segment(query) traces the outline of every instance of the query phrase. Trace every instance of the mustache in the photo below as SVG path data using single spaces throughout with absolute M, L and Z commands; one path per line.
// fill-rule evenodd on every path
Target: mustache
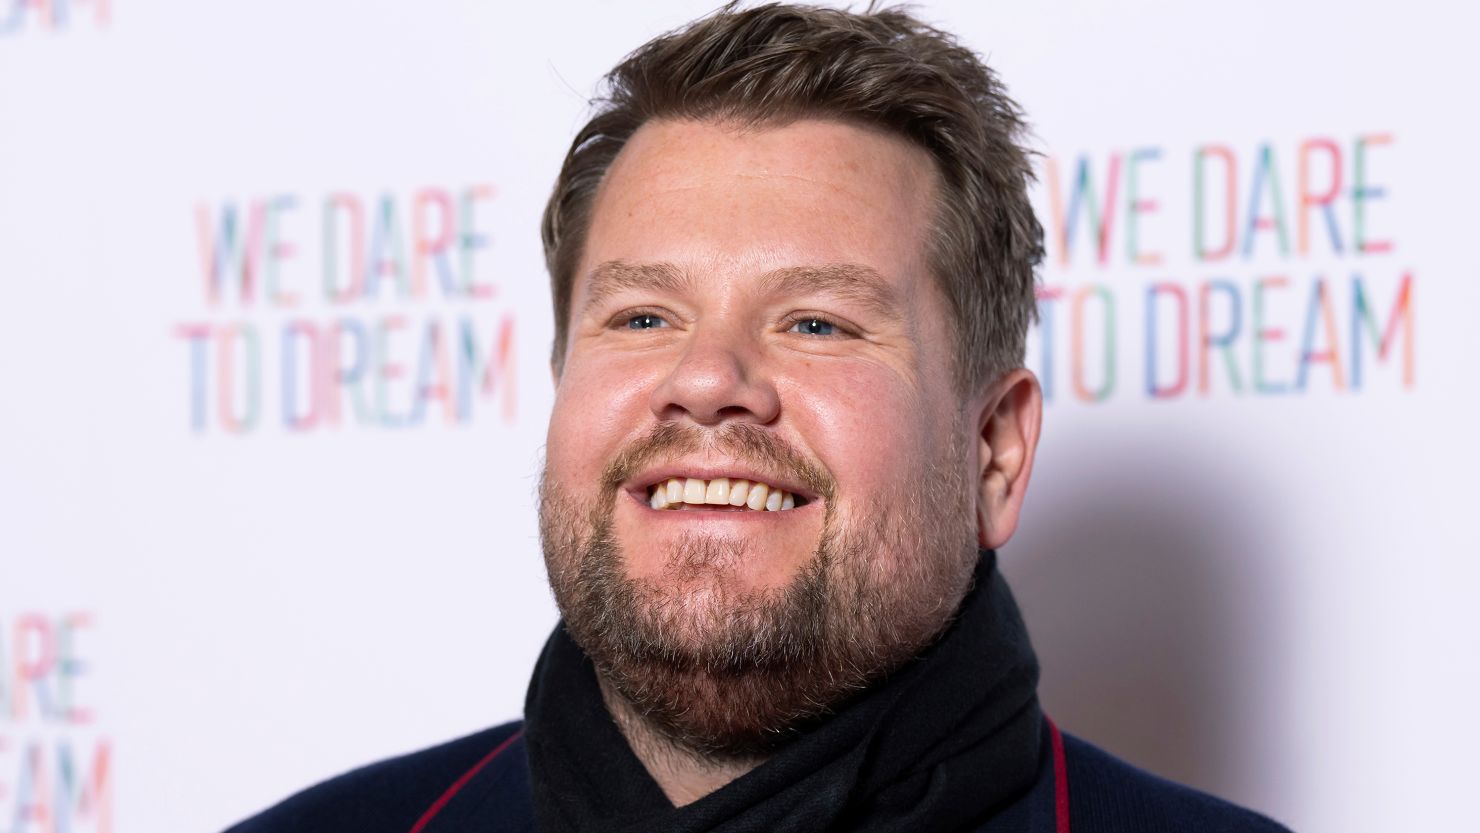
M 835 480 L 824 468 L 813 462 L 784 439 L 765 428 L 748 423 L 731 422 L 714 429 L 706 429 L 690 423 L 667 421 L 655 424 L 645 435 L 624 447 L 604 468 L 601 481 L 604 493 L 612 493 L 644 467 L 661 458 L 706 451 L 718 453 L 770 473 L 782 473 L 803 484 L 808 489 L 830 503 L 835 491 Z

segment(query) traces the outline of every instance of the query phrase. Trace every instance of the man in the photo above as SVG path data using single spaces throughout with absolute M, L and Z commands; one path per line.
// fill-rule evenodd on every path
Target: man
M 1282 830 L 1269 820 L 1140 772 L 1057 730 L 1037 707 L 1035 657 L 992 552 L 1013 534 L 1032 468 L 1042 405 L 1037 381 L 1021 365 L 1043 235 L 1025 197 L 1030 171 L 1019 110 L 976 56 L 898 10 L 870 14 L 773 6 L 720 12 L 643 46 L 610 75 L 610 96 L 573 143 L 546 212 L 543 233 L 555 293 L 554 402 L 539 512 L 544 553 L 562 618 L 533 673 L 524 721 L 352 773 L 310 790 L 233 829 L 259 831 L 1039 831 Z

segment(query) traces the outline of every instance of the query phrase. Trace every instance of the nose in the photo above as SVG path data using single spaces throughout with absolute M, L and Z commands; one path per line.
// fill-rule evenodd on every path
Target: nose
M 650 406 L 655 416 L 664 421 L 688 420 L 704 426 L 715 426 L 731 420 L 764 425 L 774 421 L 779 413 L 779 394 L 764 371 L 758 349 L 739 333 L 695 332 L 673 369 L 653 390 L 650 397 Z

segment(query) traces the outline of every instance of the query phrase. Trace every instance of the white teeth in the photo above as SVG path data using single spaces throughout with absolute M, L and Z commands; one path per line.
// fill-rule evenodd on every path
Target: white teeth
M 656 510 L 682 508 L 683 505 L 744 506 L 756 511 L 777 511 L 793 509 L 797 506 L 797 498 L 793 493 L 761 483 L 738 478 L 734 479 L 721 477 L 710 480 L 695 478 L 673 478 L 654 484 L 648 498 L 650 507 Z
M 741 506 L 745 505 L 747 495 L 750 488 L 750 481 L 743 479 L 732 480 L 730 486 L 730 493 L 728 503 L 733 506 Z
M 705 480 L 694 478 L 688 478 L 684 484 L 683 497 L 683 502 L 690 504 L 702 504 L 705 502 L 706 488 Z
M 753 483 L 748 494 L 746 504 L 751 510 L 760 510 L 764 508 L 769 488 L 766 484 L 760 483 Z
M 729 500 L 730 482 L 728 478 L 721 477 L 709 481 L 705 494 L 704 503 L 712 505 L 727 505 Z

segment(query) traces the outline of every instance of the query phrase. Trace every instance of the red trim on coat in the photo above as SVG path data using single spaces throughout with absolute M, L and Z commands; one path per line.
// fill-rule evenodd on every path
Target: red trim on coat
M 411 829 L 409 833 L 422 833 L 423 829 L 430 823 L 462 788 L 482 769 L 491 762 L 522 735 L 522 727 L 507 738 L 454 782 L 424 813 Z
M 1056 833 L 1070 833 L 1069 802 L 1067 775 L 1067 768 L 1062 735 L 1054 722 L 1045 716 L 1045 720 L 1050 732 L 1054 767 L 1055 807 Z

